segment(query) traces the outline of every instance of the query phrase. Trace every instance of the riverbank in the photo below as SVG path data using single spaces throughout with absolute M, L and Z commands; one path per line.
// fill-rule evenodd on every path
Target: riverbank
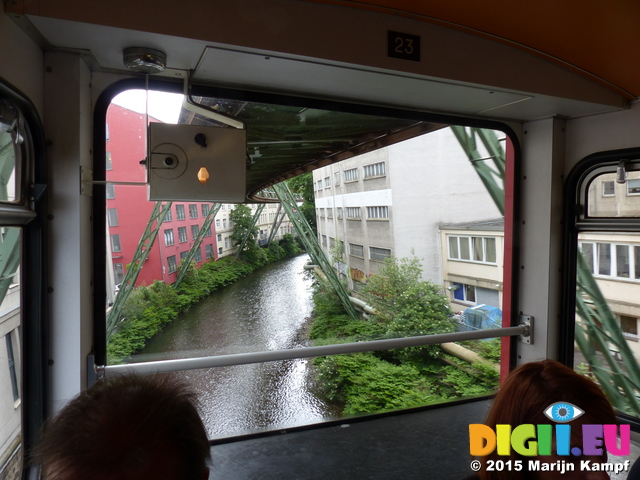
M 282 247 L 276 243 L 265 249 L 257 248 L 241 259 L 233 257 L 226 257 L 213 262 L 207 262 L 199 268 L 190 267 L 181 284 L 177 288 L 157 280 L 151 286 L 140 286 L 132 292 L 122 310 L 122 319 L 119 323 L 116 331 L 107 342 L 107 364 L 126 363 L 129 358 L 144 347 L 149 339 L 161 332 L 164 327 L 174 321 L 180 313 L 187 310 L 214 292 L 233 283 L 266 265 L 302 253 L 292 236 Z

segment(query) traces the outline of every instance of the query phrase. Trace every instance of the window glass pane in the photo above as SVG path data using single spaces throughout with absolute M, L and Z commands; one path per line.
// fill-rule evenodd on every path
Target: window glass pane
M 0 245 L 0 335 L 4 337 L 0 342 L 0 417 L 1 421 L 0 436 L 0 477 L 5 473 L 14 472 L 17 479 L 21 470 L 22 454 L 21 442 L 22 436 L 21 426 L 22 392 L 21 363 L 22 359 L 21 342 L 21 310 L 20 273 L 19 268 L 21 255 L 20 248 L 21 229 L 1 227 Z
M 604 173 L 594 178 L 589 185 L 588 189 L 587 204 L 587 213 L 589 217 L 636 217 L 640 216 L 640 171 L 630 171 L 627 175 L 627 181 L 623 184 L 616 184 L 616 173 Z
M 448 237 L 449 241 L 449 254 L 450 258 L 455 259 L 459 258 L 458 247 L 458 237 L 450 236 Z
M 601 275 L 611 275 L 611 245 L 607 243 L 597 243 L 598 257 L 598 273 Z
M 580 246 L 586 264 L 591 272 L 594 273 L 594 250 L 593 243 L 587 243 L 583 242 Z
M 625 245 L 616 245 L 616 268 L 618 277 L 629 278 L 630 274 L 629 265 L 629 246 Z
M 256 217 L 257 206 L 241 205 L 219 211 L 202 245 L 192 246 L 209 206 L 185 198 L 172 204 L 173 219 L 165 220 L 136 283 L 115 334 L 140 331 L 168 311 L 173 318 L 159 320 L 163 330 L 139 343 L 145 345 L 123 355 L 120 341 L 111 340 L 107 348 L 112 363 L 252 352 L 442 333 L 471 328 L 492 328 L 493 323 L 474 327 L 473 321 L 485 314 L 501 321 L 503 235 L 504 225 L 501 211 L 479 179 L 473 159 L 487 158 L 490 165 L 495 160 L 480 141 L 473 141 L 479 152 L 465 152 L 452 128 L 445 128 L 379 149 L 387 133 L 362 137 L 366 142 L 353 143 L 353 155 L 308 173 L 304 191 L 316 193 L 296 207 L 317 225 L 311 235 L 327 255 L 339 283 L 383 315 L 349 317 L 334 290 L 319 284 L 316 290 L 304 267 L 310 259 L 300 253 L 296 231 L 286 217 L 279 225 L 275 206 L 266 205 Z M 472 365 L 459 368 L 439 360 L 442 353 L 438 345 L 386 352 L 336 356 L 315 360 L 303 359 L 189 372 L 185 377 L 205 394 L 207 426 L 212 437 L 232 435 L 413 406 L 490 393 L 496 388 L 499 371 L 477 373 Z M 389 120 L 365 116 L 353 122 L 346 112 L 314 112 L 291 106 L 261 105 L 248 101 L 201 98 L 201 102 L 250 121 L 259 113 L 264 129 L 248 128 L 249 156 L 256 157 L 252 171 L 274 156 L 292 154 L 279 139 L 296 138 L 294 154 L 303 154 L 328 138 L 348 137 L 364 123 L 383 124 Z M 132 271 L 132 252 L 148 223 L 155 202 L 146 202 L 146 188 L 140 188 L 140 198 L 119 209 L 117 203 L 129 197 L 128 186 L 118 185 L 118 198 L 108 200 L 106 208 L 118 208 L 119 226 L 108 226 L 111 235 L 120 235 L 121 252 L 112 253 L 114 282 L 118 278 L 116 263 Z M 112 175 L 128 176 L 122 169 L 139 163 L 141 156 L 118 150 L 118 143 L 129 144 L 129 133 L 119 127 L 117 108 L 110 119 L 110 148 L 114 153 Z M 189 251 L 198 264 L 193 277 L 186 276 L 176 291 L 174 286 Z M 368 393 L 349 388 L 339 381 L 354 364 L 358 373 L 353 382 L 370 389 Z M 499 349 L 472 342 L 463 347 L 475 352 L 494 350 L 491 365 L 499 362 Z M 154 314 L 140 303 L 144 299 L 173 299 Z M 239 232 L 247 233 L 249 245 L 238 254 L 245 266 L 235 271 Z M 505 150 L 504 134 L 491 131 L 497 152 Z M 328 380 L 313 392 L 305 387 L 320 378 Z M 504 178 L 494 178 L 497 191 L 503 188 Z M 417 259 L 429 259 L 426 265 L 413 263 L 412 251 Z M 404 274 L 396 280 L 391 272 L 396 268 Z M 278 113 L 272 126 L 269 118 L 272 112 Z M 122 298 L 126 291 L 122 287 L 115 298 Z M 302 110 L 308 123 L 300 124 Z M 440 277 L 442 285 L 427 280 Z M 191 296 L 200 302 L 187 305 Z M 127 218 L 135 212 L 137 221 Z

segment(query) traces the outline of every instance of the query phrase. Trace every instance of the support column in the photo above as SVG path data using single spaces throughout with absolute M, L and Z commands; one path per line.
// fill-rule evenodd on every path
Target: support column
M 45 105 L 44 126 L 48 150 L 49 179 L 48 190 L 51 211 L 56 212 L 55 216 L 50 216 L 49 239 L 50 256 L 49 271 L 50 310 L 52 324 L 50 332 L 50 409 L 54 412 L 61 408 L 66 402 L 86 387 L 86 361 L 92 347 L 92 300 L 93 296 L 92 275 L 93 246 L 92 237 L 92 197 L 80 193 L 81 183 L 81 169 L 89 173 L 92 168 L 92 115 L 90 71 L 79 55 L 57 52 L 46 53 L 44 79 Z

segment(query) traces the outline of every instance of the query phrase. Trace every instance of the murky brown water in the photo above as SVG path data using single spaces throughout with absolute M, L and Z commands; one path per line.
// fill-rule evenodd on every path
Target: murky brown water
M 134 361 L 142 361 L 284 349 L 305 346 L 305 327 L 312 310 L 311 281 L 304 274 L 303 267 L 309 258 L 305 255 L 267 266 L 232 285 L 214 294 L 180 316 L 153 339 Z M 338 410 L 315 393 L 310 359 L 284 361 L 201 370 L 193 370 L 179 373 L 195 387 L 204 405 L 204 419 L 211 439 L 314 423 L 337 417 Z

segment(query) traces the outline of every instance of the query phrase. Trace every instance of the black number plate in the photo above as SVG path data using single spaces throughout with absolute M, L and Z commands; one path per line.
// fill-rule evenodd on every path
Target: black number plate
M 420 36 L 391 31 L 388 31 L 388 56 L 390 57 L 420 62 Z

